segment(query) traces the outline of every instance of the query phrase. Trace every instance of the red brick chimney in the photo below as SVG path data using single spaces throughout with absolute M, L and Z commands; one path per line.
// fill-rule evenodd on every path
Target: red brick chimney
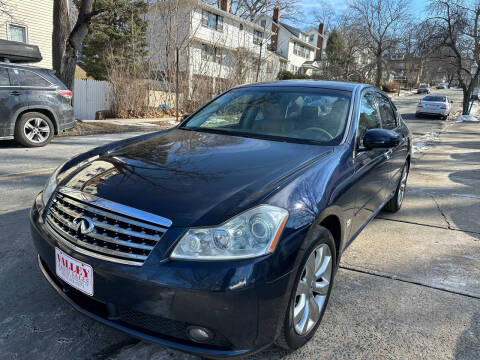
M 318 49 L 317 48 L 315 60 L 321 60 L 322 58 L 323 41 L 323 37 L 319 35 L 325 35 L 324 24 L 320 22 L 318 30 L 319 34 L 317 41 L 317 45 Z
M 272 31 L 273 33 L 271 37 L 270 45 L 270 49 L 271 51 L 275 51 L 277 50 L 278 42 L 278 33 L 279 27 L 280 13 L 280 9 L 276 6 L 273 11 L 272 24 Z
M 220 5 L 220 9 L 227 12 L 230 12 L 230 6 L 231 8 L 230 0 L 221 0 Z

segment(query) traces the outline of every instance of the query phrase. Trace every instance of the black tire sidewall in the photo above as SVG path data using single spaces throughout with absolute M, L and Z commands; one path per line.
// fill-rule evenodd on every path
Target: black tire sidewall
M 15 140 L 24 146 L 29 147 L 41 147 L 47 145 L 52 139 L 54 135 L 54 127 L 52 121 L 45 115 L 41 113 L 35 112 L 30 112 L 23 114 L 16 124 L 15 129 Z M 50 128 L 50 132 L 49 136 L 45 142 L 39 143 L 35 143 L 31 141 L 25 136 L 24 129 L 25 123 L 29 120 L 35 117 L 39 117 L 46 121 Z
M 321 236 L 309 246 L 298 268 L 295 280 L 291 292 L 283 329 L 285 332 L 285 340 L 289 348 L 293 350 L 298 349 L 310 340 L 314 335 L 321 322 L 327 307 L 334 281 L 336 265 L 337 253 L 333 237 L 329 231 L 322 227 Z M 332 274 L 329 288 L 323 309 L 321 311 L 319 320 L 313 329 L 307 334 L 303 336 L 296 334 L 293 324 L 293 304 L 295 300 L 296 289 L 305 265 L 312 251 L 321 244 L 326 244 L 329 246 L 332 256 Z

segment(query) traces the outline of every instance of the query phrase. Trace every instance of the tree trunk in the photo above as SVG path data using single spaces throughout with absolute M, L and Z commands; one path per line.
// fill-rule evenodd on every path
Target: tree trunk
M 68 86 L 67 81 L 64 76 L 63 63 L 63 59 L 66 49 L 67 43 L 70 33 L 70 28 L 68 12 L 68 5 L 66 0 L 54 0 L 53 21 L 52 48 L 52 53 L 53 67 L 57 75 L 63 83 Z
M 383 64 L 382 53 L 376 55 L 376 66 L 377 70 L 376 75 L 376 80 L 375 85 L 380 88 L 382 84 L 383 74 Z
M 420 82 L 423 74 L 424 65 L 425 61 L 422 59 L 420 62 L 420 67 L 417 73 L 417 75 L 415 84 L 417 87 Z
M 69 89 L 73 91 L 75 70 L 77 62 L 77 52 L 88 32 L 88 28 L 93 17 L 105 10 L 100 10 L 92 11 L 94 0 L 82 0 L 79 7 L 79 14 L 75 26 L 71 30 L 68 13 L 68 0 L 54 0 L 54 11 L 53 26 L 52 47 L 53 65 L 58 77 Z

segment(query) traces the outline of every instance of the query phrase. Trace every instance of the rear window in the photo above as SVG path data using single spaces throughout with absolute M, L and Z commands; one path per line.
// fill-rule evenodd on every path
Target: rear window
M 10 81 L 9 77 L 8 70 L 7 68 L 0 68 L 0 86 L 10 86 Z
M 423 98 L 423 101 L 436 102 L 446 102 L 446 96 L 440 96 L 436 95 L 438 96 L 427 96 Z
M 419 88 L 426 88 L 429 86 L 426 84 L 420 84 Z
M 35 73 L 32 71 L 20 69 L 14 69 L 13 71 L 16 75 L 18 80 L 19 86 L 38 87 L 51 87 L 52 85 L 51 83 L 39 75 Z

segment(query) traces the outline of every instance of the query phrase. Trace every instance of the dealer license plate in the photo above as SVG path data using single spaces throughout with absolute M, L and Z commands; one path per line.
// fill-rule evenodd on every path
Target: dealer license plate
M 74 288 L 90 296 L 93 296 L 93 269 L 90 265 L 76 259 L 68 255 L 58 248 L 55 248 L 56 273 L 58 277 Z

